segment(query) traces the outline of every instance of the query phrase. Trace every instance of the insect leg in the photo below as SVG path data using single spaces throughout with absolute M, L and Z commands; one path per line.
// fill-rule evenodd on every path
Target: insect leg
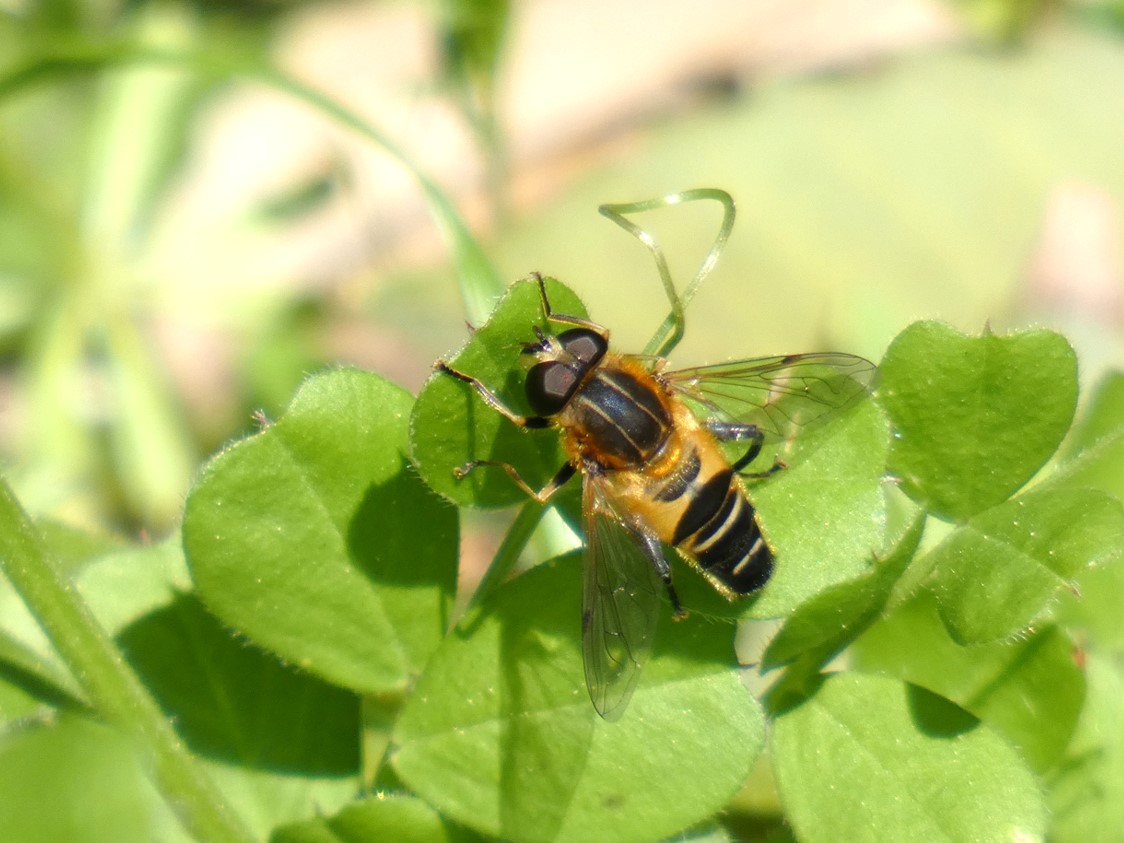
M 549 419 L 539 416 L 523 416 L 510 408 L 492 391 L 476 378 L 453 368 L 443 361 L 439 361 L 435 364 L 436 368 L 472 386 L 484 402 L 518 426 L 526 428 L 542 428 L 549 427 L 551 423 Z
M 603 336 L 607 336 L 605 327 L 590 320 L 580 317 L 565 314 L 555 313 L 550 304 L 546 291 L 544 278 L 538 271 L 531 274 L 538 283 L 543 312 L 546 319 L 557 323 L 573 325 L 576 327 L 587 328 Z
M 767 477 L 786 466 L 779 458 L 769 469 L 763 472 L 743 473 L 742 469 L 752 463 L 761 452 L 765 439 L 765 435 L 756 425 L 722 421 L 713 419 L 706 422 L 706 428 L 721 442 L 751 440 L 747 451 L 731 465 L 732 469 L 746 477 L 755 478 Z
M 739 471 L 751 463 L 761 452 L 765 438 L 763 433 L 756 425 L 722 421 L 711 419 L 706 422 L 706 427 L 719 441 L 724 442 L 751 440 L 747 451 L 732 465 L 733 471 Z
M 490 460 L 475 460 L 453 470 L 457 479 L 462 479 L 478 467 L 483 466 L 494 466 L 504 469 L 508 475 L 527 495 L 540 503 L 545 504 L 574 474 L 576 470 L 574 466 L 569 463 L 565 463 L 551 480 L 541 489 L 536 491 L 529 485 L 514 466 L 508 463 Z
M 670 565 L 664 555 L 660 541 L 654 534 L 634 528 L 630 528 L 636 537 L 640 547 L 665 585 L 675 618 L 680 619 L 686 617 L 687 613 L 683 608 L 673 583 Z

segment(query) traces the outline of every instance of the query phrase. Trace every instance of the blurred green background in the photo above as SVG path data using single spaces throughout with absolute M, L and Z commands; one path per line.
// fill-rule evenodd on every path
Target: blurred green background
M 1063 330 L 1080 351 L 1084 384 L 1124 361 L 1121 244 L 1124 231 L 1124 2 L 849 0 L 678 3 L 464 0 L 422 2 L 0 1 L 0 461 L 29 510 L 67 522 L 159 534 L 174 526 L 193 473 L 205 455 L 252 428 L 255 409 L 276 417 L 305 373 L 340 361 L 372 368 L 413 390 L 466 338 L 458 281 L 473 269 L 455 261 L 416 181 L 398 156 L 332 120 L 323 102 L 340 102 L 386 134 L 458 207 L 505 281 L 542 270 L 574 286 L 623 350 L 640 350 L 667 310 L 647 251 L 595 212 L 599 203 L 635 201 L 701 185 L 724 188 L 738 200 L 739 221 L 722 261 L 688 311 L 687 337 L 674 356 L 684 364 L 831 347 L 879 358 L 893 336 L 915 318 L 942 318 L 967 331 L 1042 323 Z M 720 209 L 698 203 L 646 215 L 681 285 L 689 279 L 716 232 Z M 322 108 L 255 80 L 262 68 L 277 68 L 323 93 Z

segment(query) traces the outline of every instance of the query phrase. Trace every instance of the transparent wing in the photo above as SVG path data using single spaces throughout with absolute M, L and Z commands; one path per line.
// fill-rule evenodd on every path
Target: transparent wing
M 586 538 L 583 566 L 582 640 L 586 682 L 593 705 L 604 719 L 613 720 L 623 714 L 651 648 L 660 611 L 662 583 L 631 530 L 624 524 L 606 496 L 600 480 L 587 474 L 583 480 L 583 514 Z
M 729 421 L 755 425 L 764 431 L 788 439 L 799 430 L 825 421 L 834 414 L 852 405 L 870 392 L 877 369 L 874 364 L 861 357 L 840 353 L 811 353 L 805 354 L 758 358 L 664 372 L 661 377 L 685 397 L 698 403 L 711 412 Z

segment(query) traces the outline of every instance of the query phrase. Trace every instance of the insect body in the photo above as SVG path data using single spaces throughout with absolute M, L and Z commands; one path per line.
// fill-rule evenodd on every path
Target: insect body
M 791 435 L 791 430 L 856 401 L 867 391 L 875 367 L 867 361 L 850 355 L 819 354 L 766 358 L 667 372 L 662 359 L 619 355 L 609 350 L 608 330 L 586 319 L 552 313 L 542 278 L 537 278 L 547 322 L 570 326 L 556 335 L 535 327 L 536 341 L 525 343 L 523 352 L 535 358 L 524 383 L 534 416 L 516 414 L 480 381 L 439 362 L 439 369 L 471 385 L 486 403 L 522 428 L 558 427 L 567 461 L 545 488 L 533 490 L 511 464 L 475 461 L 455 470 L 459 477 L 483 465 L 498 465 L 531 496 L 544 502 L 576 473 L 582 474 L 586 549 L 583 558 L 583 651 L 587 684 L 596 710 L 607 719 L 619 717 L 631 695 L 654 636 L 662 583 L 677 614 L 682 612 L 662 545 L 672 545 L 730 599 L 762 588 L 773 570 L 774 553 L 764 536 L 742 478 L 765 476 L 781 467 L 779 461 L 767 472 L 743 474 L 760 452 L 767 434 Z M 720 442 L 746 442 L 745 452 L 731 462 Z
M 560 429 L 569 465 L 578 468 L 604 498 L 595 505 L 612 508 L 639 541 L 679 607 L 658 541 L 672 545 L 692 559 L 725 593 L 746 594 L 764 585 L 772 569 L 772 553 L 763 538 L 742 484 L 711 433 L 701 426 L 685 403 L 659 377 L 636 360 L 607 352 L 607 337 L 589 328 L 575 328 L 555 337 L 545 337 L 530 350 L 542 359 L 528 373 L 527 388 L 532 407 L 544 417 L 553 417 Z

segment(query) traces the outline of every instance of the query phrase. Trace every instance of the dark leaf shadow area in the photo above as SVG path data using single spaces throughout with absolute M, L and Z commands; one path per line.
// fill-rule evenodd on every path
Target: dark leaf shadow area
M 950 701 L 930 691 L 915 685 L 907 685 L 907 697 L 910 714 L 914 724 L 921 733 L 933 738 L 952 738 L 971 731 L 979 725 L 979 719 Z
M 434 554 L 432 549 L 456 543 L 456 527 L 453 507 L 441 501 L 421 480 L 404 457 L 400 457 L 400 468 L 385 481 L 369 485 L 347 526 L 346 537 L 349 558 L 374 584 L 406 587 L 437 586 L 444 592 L 449 589 L 450 570 L 455 570 L 455 558 L 441 559 L 445 564 L 419 564 L 419 557 Z M 405 524 L 417 529 L 402 529 Z
M 135 669 L 175 724 L 178 732 L 194 752 L 213 759 L 253 768 L 293 774 L 339 776 L 354 774 L 358 768 L 359 697 L 289 666 L 264 651 L 236 640 L 192 595 L 181 595 L 173 603 L 136 621 L 122 631 L 117 640 Z

